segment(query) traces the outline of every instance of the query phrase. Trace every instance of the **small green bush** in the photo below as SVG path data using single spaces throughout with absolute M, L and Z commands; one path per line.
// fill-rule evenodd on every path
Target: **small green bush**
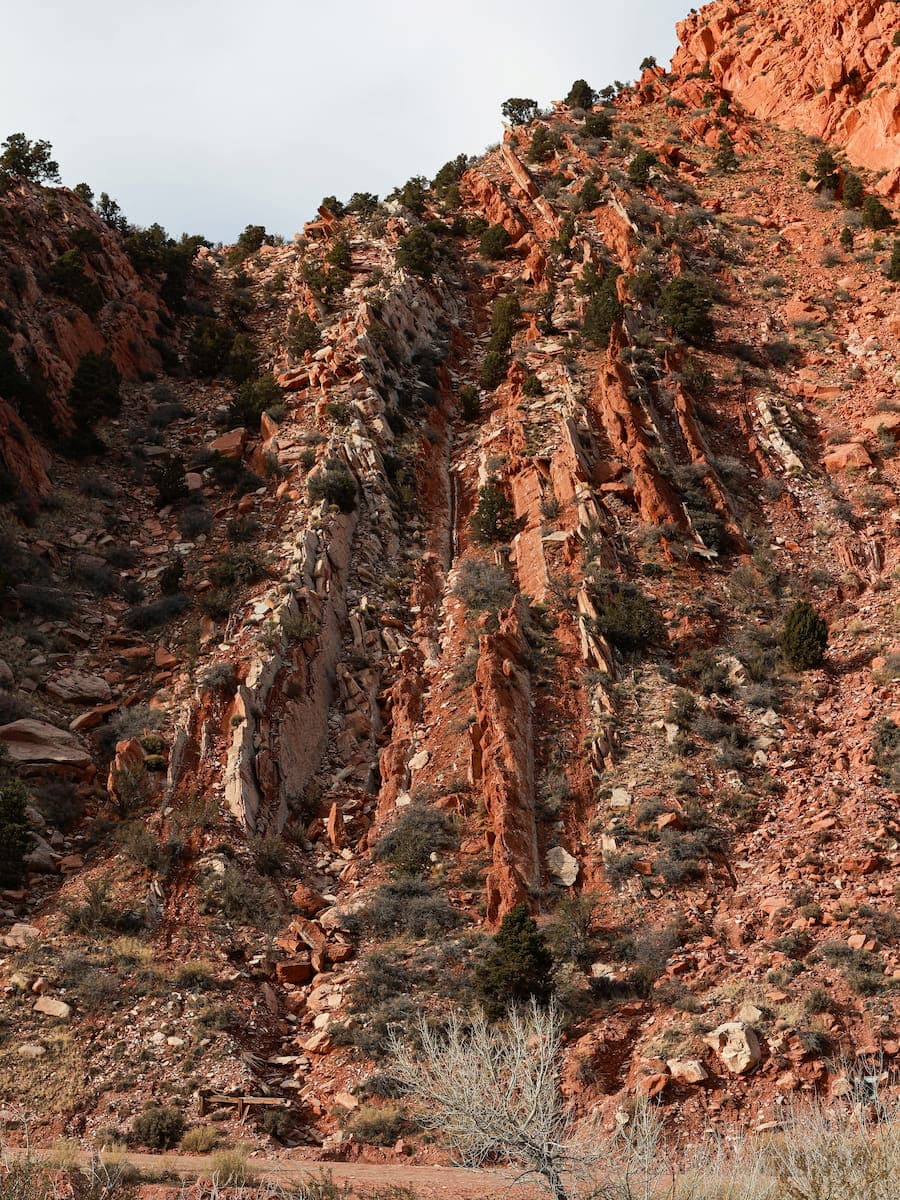
M 734 143 L 727 131 L 723 129 L 719 135 L 714 163 L 719 170 L 728 173 L 735 171 L 740 164 L 734 148 Z
M 287 349 L 292 356 L 300 358 L 308 351 L 314 352 L 321 347 L 321 336 L 317 323 L 305 312 L 293 311 L 289 317 L 287 337 Z
M 590 109 L 597 101 L 597 92 L 583 79 L 578 79 L 572 85 L 565 99 L 565 104 L 571 108 Z
M 600 139 L 609 139 L 612 135 L 613 126 L 611 116 L 607 111 L 588 113 L 585 118 L 584 131 L 587 136 Z
M 423 227 L 418 226 L 399 239 L 395 257 L 396 265 L 426 279 L 431 278 L 435 271 L 437 255 L 434 239 Z
M 485 259 L 501 259 L 510 243 L 510 235 L 503 225 L 496 224 L 491 226 L 482 233 L 479 243 L 479 252 Z
M 882 717 L 876 722 L 872 743 L 872 747 L 876 766 L 881 770 L 884 785 L 890 789 L 900 791 L 900 726 L 888 717 Z
M 197 322 L 188 344 L 188 351 L 191 367 L 194 373 L 202 377 L 211 377 L 226 369 L 235 336 L 235 330 L 218 319 L 211 317 L 202 317 Z
M 247 380 L 241 384 L 228 410 L 228 423 L 232 426 L 245 426 L 251 429 L 257 429 L 263 413 L 281 405 L 283 401 L 283 393 L 270 372 L 253 381 Z
M 786 619 L 780 642 L 781 649 L 788 663 L 795 669 L 803 671 L 819 666 L 823 661 L 828 639 L 828 627 L 815 608 L 808 601 L 802 600 L 794 604 Z
M 239 266 L 263 245 L 273 245 L 274 239 L 272 235 L 267 234 L 265 227 L 261 225 L 247 225 L 239 236 L 236 243 L 228 252 L 227 259 L 230 266 L 235 267 Z
M 146 1109 L 135 1118 L 132 1127 L 135 1138 L 140 1144 L 156 1150 L 171 1149 L 179 1143 L 185 1131 L 185 1120 L 180 1111 L 169 1106 L 161 1106 Z
M 616 322 L 622 319 L 623 307 L 618 297 L 617 286 L 617 279 L 620 273 L 619 268 L 610 267 L 600 279 L 591 278 L 586 284 L 593 292 L 586 308 L 581 332 L 588 341 L 601 348 L 608 348 L 611 331 Z
M 859 176 L 851 173 L 844 177 L 842 189 L 842 203 L 846 209 L 860 208 L 865 197 L 865 188 Z
M 25 812 L 28 795 L 26 788 L 19 780 L 7 775 L 0 761 L 0 887 L 16 888 L 20 885 L 24 871 L 23 859 L 32 843 Z
M 480 368 L 479 379 L 481 386 L 487 390 L 493 391 L 505 380 L 508 368 L 508 358 L 505 353 L 494 350 L 488 350 L 485 355 Z
M 893 225 L 894 221 L 890 212 L 876 196 L 867 196 L 862 205 L 862 216 L 864 226 L 876 231 L 886 229 Z
M 553 155 L 557 147 L 557 141 L 546 126 L 540 123 L 535 129 L 528 147 L 527 156 L 530 163 L 541 164 L 547 162 Z
M 517 98 L 513 97 L 503 102 L 501 110 L 503 117 L 513 125 L 521 125 L 528 124 L 536 118 L 540 107 L 535 100 L 528 98 Z
M 888 279 L 894 282 L 900 282 L 900 238 L 895 238 L 893 244 L 891 259 L 887 267 L 886 272 Z
M 74 373 L 68 397 L 68 402 L 77 421 L 92 425 L 100 419 L 118 415 L 121 405 L 120 391 L 121 376 L 107 350 L 100 353 L 89 351 L 82 356 Z
M 661 290 L 659 307 L 661 315 L 673 332 L 691 344 L 699 344 L 710 339 L 714 331 L 714 324 L 710 314 L 713 302 L 709 287 L 705 280 L 695 275 L 683 274 L 669 281 Z
M 357 489 L 355 481 L 343 461 L 336 458 L 329 458 L 323 463 L 322 467 L 309 477 L 308 490 L 311 502 L 316 503 L 322 500 L 337 507 L 343 513 L 351 513 L 357 505 Z
M 90 316 L 96 316 L 103 304 L 103 294 L 97 283 L 87 275 L 81 250 L 74 248 L 59 256 L 49 271 L 49 281 L 51 286 Z
M 459 391 L 459 403 L 461 414 L 464 420 L 468 422 L 475 421 L 480 414 L 480 396 L 479 389 L 473 385 L 464 385 Z
M 634 156 L 628 167 L 628 177 L 631 183 L 641 188 L 649 184 L 651 169 L 657 163 L 656 155 L 646 150 L 641 149 Z

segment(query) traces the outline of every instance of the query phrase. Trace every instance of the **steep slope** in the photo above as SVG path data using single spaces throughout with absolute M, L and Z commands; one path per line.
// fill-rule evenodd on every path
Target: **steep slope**
M 383 204 L 361 195 L 343 213 L 327 208 L 290 243 L 197 250 L 189 309 L 172 327 L 168 379 L 126 383 L 120 415 L 96 421 L 106 457 L 75 462 L 43 448 L 53 499 L 21 525 L 9 510 L 3 642 L 8 722 L 0 733 L 29 792 L 37 842 L 23 887 L 8 889 L 0 1090 L 47 1130 L 98 1139 L 123 1136 L 144 1103 L 174 1102 L 190 1121 L 251 1096 L 258 1132 L 344 1154 L 405 1152 L 409 1134 L 383 1074 L 387 1027 L 474 1000 L 478 968 L 504 915 L 524 902 L 552 941 L 559 994 L 571 1018 L 567 1084 L 579 1108 L 615 1120 L 636 1092 L 661 1096 L 679 1137 L 734 1123 L 770 1128 L 786 1096 L 841 1085 L 830 1060 L 842 1053 L 891 1062 L 898 1052 L 896 681 L 898 311 L 887 234 L 803 181 L 820 148 L 796 132 L 755 120 L 714 47 L 707 78 L 698 55 L 587 113 L 560 103 L 478 159 L 451 162 L 427 190 L 414 180 Z M 812 600 L 831 626 L 825 663 L 799 671 L 778 650 L 785 616 L 797 599 Z M 712 5 L 722 46 L 740 8 Z M 687 46 L 702 32 L 707 10 L 681 30 Z M 833 119 L 828 137 L 849 147 L 848 123 Z
M 900 189 L 900 51 L 896 5 L 878 0 L 815 0 L 811 4 L 790 0 L 765 11 L 752 4 L 720 0 L 702 7 L 677 27 L 681 46 L 672 63 L 672 74 L 682 81 L 694 73 L 717 82 L 752 115 L 841 146 L 852 164 L 878 173 L 877 191 L 889 195 Z

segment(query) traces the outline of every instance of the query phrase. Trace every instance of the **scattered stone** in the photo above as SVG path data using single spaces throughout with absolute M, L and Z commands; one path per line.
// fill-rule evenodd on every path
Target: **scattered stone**
M 571 887 L 576 882 L 580 868 L 578 861 L 562 847 L 556 845 L 547 851 L 546 859 L 548 872 L 555 880 L 564 886 Z
M 72 1014 L 71 1006 L 64 1002 L 45 996 L 41 996 L 34 1004 L 34 1012 L 49 1016 L 62 1021 L 69 1021 Z
M 693 1084 L 702 1083 L 709 1078 L 707 1070 L 699 1060 L 695 1059 L 685 1060 L 668 1060 L 667 1065 L 673 1079 L 682 1083 Z
M 758 1064 L 761 1058 L 761 1047 L 756 1034 L 752 1027 L 739 1020 L 724 1023 L 703 1038 L 704 1042 L 716 1051 L 726 1068 L 733 1074 L 745 1074 Z
M 37 927 L 23 923 L 15 923 L 6 933 L 0 937 L 0 944 L 9 949 L 24 949 L 32 942 L 40 937 L 40 931 Z

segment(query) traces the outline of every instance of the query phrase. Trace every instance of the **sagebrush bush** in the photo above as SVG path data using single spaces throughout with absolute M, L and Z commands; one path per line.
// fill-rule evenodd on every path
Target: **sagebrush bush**
M 197 1126 L 187 1131 L 181 1139 L 180 1148 L 187 1153 L 208 1154 L 219 1145 L 219 1132 L 213 1125 Z
M 400 1109 L 394 1106 L 377 1107 L 366 1103 L 355 1112 L 348 1123 L 347 1128 L 357 1140 L 367 1144 L 379 1146 L 391 1146 L 409 1129 L 409 1122 Z
M 311 502 L 315 503 L 324 500 L 328 503 L 334 505 L 343 513 L 352 512 L 357 504 L 357 490 L 355 480 L 341 459 L 329 458 L 323 464 L 308 480 L 308 490 Z
M 173 1107 L 161 1106 L 146 1109 L 135 1117 L 132 1128 L 135 1139 L 141 1144 L 156 1150 L 171 1149 L 179 1143 L 185 1131 L 185 1120 L 181 1112 Z
M 401 810 L 393 825 L 379 838 L 374 847 L 374 858 L 390 863 L 398 875 L 420 875 L 428 870 L 432 852 L 456 849 L 459 841 L 457 832 L 451 820 L 444 811 L 421 804 L 415 804 Z
M 665 639 L 665 631 L 657 611 L 649 599 L 634 586 L 614 582 L 608 585 L 601 594 L 595 596 L 594 601 L 597 612 L 596 627 L 618 650 L 629 652 L 644 652 Z
M 515 588 L 509 574 L 496 564 L 480 558 L 468 558 L 460 566 L 453 593 L 460 597 L 467 609 L 482 612 L 497 612 L 499 608 L 507 606 L 515 594 Z
M 419 878 L 406 876 L 378 888 L 369 899 L 366 907 L 346 918 L 352 923 L 379 936 L 395 936 L 402 934 L 415 938 L 437 936 L 458 925 L 461 919 L 460 915 L 449 903 L 446 897 L 430 884 Z

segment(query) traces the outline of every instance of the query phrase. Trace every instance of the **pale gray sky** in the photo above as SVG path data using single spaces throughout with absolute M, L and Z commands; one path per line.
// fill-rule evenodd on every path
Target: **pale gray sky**
M 651 53 L 666 65 L 675 47 L 674 23 L 688 12 L 689 0 L 453 0 L 438 5 L 425 0 L 344 0 L 329 3 L 283 0 L 0 0 L 3 51 L 0 78 L 0 139 L 17 130 L 52 141 L 65 184 L 83 181 L 116 197 L 130 221 L 145 225 L 158 220 L 176 235 L 186 230 L 229 242 L 251 221 L 290 237 L 313 213 L 323 195 L 366 190 L 383 195 L 415 173 L 432 176 L 443 162 L 461 152 L 478 153 L 501 136 L 500 103 L 510 95 L 535 97 L 542 104 L 563 96 L 574 78 L 583 77 L 596 87 L 637 77 L 639 61 Z

